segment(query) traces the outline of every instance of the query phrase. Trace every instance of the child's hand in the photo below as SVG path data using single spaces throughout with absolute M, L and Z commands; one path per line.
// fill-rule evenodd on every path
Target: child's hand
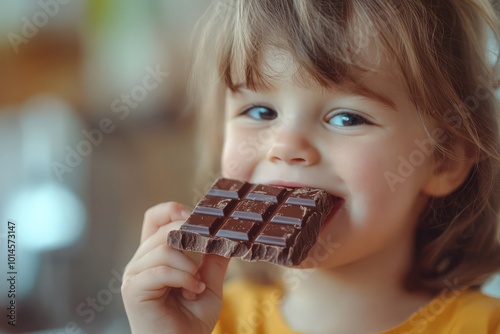
M 214 255 L 205 255 L 200 266 L 185 254 L 178 250 L 167 246 L 166 242 L 169 231 L 178 229 L 189 214 L 179 203 L 168 202 L 160 204 L 151 208 L 146 212 L 143 224 L 140 246 L 126 268 L 123 279 L 122 292 L 125 307 L 133 333 L 211 333 L 217 321 L 222 305 L 222 286 L 229 259 Z

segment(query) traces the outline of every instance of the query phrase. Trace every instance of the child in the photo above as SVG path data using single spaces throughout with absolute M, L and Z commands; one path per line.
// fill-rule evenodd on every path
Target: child
M 141 244 L 125 271 L 122 294 L 133 333 L 457 333 L 461 334 L 500 333 L 500 301 L 482 294 L 478 288 L 500 268 L 499 223 L 500 199 L 498 102 L 495 97 L 497 50 L 488 51 L 488 37 L 498 37 L 498 20 L 488 0 L 254 0 L 239 0 L 215 4 L 204 18 L 195 63 L 195 79 L 204 96 L 199 100 L 204 129 L 213 132 L 203 140 L 214 140 L 215 147 L 222 147 L 221 171 L 224 176 L 259 183 L 323 188 L 344 201 L 341 208 L 324 223 L 318 242 L 299 268 L 285 268 L 280 284 L 261 286 L 246 281 L 227 284 L 222 290 L 228 259 L 206 254 L 201 264 L 165 244 L 168 231 L 178 228 L 189 213 L 179 204 L 170 202 L 153 207 L 145 215 Z M 217 128 L 224 135 L 218 143 Z

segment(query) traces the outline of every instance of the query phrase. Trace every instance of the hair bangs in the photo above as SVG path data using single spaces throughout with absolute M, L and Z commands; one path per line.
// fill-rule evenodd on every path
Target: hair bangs
M 356 82 L 355 73 L 373 71 L 382 56 L 387 54 L 384 39 L 384 20 L 378 20 L 364 10 L 364 6 L 358 6 L 353 2 L 342 2 L 330 1 L 312 5 L 310 1 L 298 0 L 291 1 L 279 0 L 257 1 L 259 2 L 241 1 L 236 2 L 230 13 L 226 13 L 230 28 L 226 32 L 225 41 L 217 55 L 219 76 L 227 87 L 234 91 L 242 84 L 251 89 L 258 90 L 266 90 L 272 87 L 272 80 L 277 78 L 266 70 L 264 55 L 266 49 L 273 48 L 289 53 L 299 69 L 294 77 L 297 84 L 306 85 L 313 82 L 327 89 L 346 81 Z

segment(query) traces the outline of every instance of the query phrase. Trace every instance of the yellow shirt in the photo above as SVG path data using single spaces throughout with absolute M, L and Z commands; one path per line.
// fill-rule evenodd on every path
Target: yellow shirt
M 445 290 L 425 306 L 414 313 L 410 318 L 400 325 L 380 334 L 500 334 L 500 299 L 493 298 L 474 290 L 467 290 L 457 291 Z M 225 285 L 223 307 L 220 317 L 213 334 L 286 334 L 297 333 L 288 328 L 281 314 L 279 305 L 282 292 L 279 288 L 272 286 L 262 286 L 244 281 L 234 281 Z

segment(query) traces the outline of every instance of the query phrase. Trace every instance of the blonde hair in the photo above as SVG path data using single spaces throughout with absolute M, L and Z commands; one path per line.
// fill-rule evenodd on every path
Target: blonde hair
M 353 70 L 366 70 L 363 51 L 370 43 L 394 60 L 404 80 L 407 93 L 417 107 L 424 124 L 437 126 L 445 132 L 447 140 L 438 141 L 431 137 L 436 159 L 456 159 L 451 146 L 455 141 L 465 142 L 471 153 L 469 159 L 473 166 L 466 182 L 452 194 L 441 198 L 431 198 L 420 218 L 416 234 L 413 269 L 407 276 L 407 288 L 439 291 L 450 283 L 478 287 L 490 276 L 500 269 L 499 217 L 500 205 L 500 192 L 499 105 L 495 95 L 497 84 L 497 59 L 491 60 L 491 56 L 498 56 L 498 52 L 488 52 L 488 40 L 499 40 L 499 19 L 488 0 L 356 0 L 334 1 L 286 0 L 236 0 L 214 2 L 199 23 L 191 87 L 197 108 L 201 111 L 200 132 L 204 147 L 202 159 L 219 156 L 205 147 L 210 145 L 220 152 L 222 145 L 222 125 L 225 89 L 235 89 L 232 75 L 236 72 L 244 74 L 245 83 L 252 88 L 265 88 L 270 84 L 260 65 L 263 49 L 271 45 L 287 50 L 299 65 L 304 76 L 327 88 L 339 83 L 352 81 Z M 217 168 L 217 162 L 212 161 L 212 168 Z

